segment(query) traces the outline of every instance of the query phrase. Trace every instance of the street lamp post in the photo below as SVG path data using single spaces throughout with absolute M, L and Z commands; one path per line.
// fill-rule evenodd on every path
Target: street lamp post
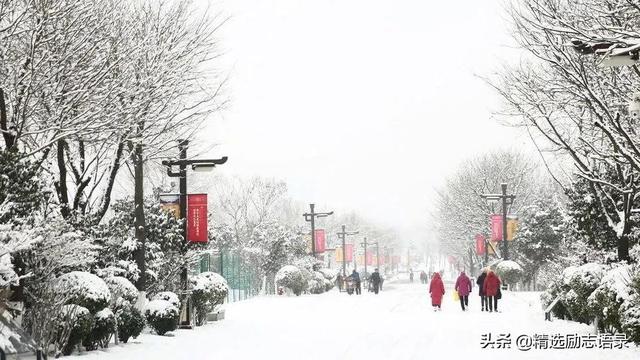
M 333 214 L 333 211 L 324 213 L 316 213 L 314 209 L 315 209 L 315 204 L 310 204 L 310 212 L 303 214 L 305 221 L 310 222 L 311 226 L 311 248 L 314 259 L 316 258 L 315 239 L 315 218 L 320 218 L 329 216 Z
M 345 252 L 346 244 L 346 236 L 349 235 L 355 235 L 359 233 L 359 231 L 355 231 L 349 232 L 346 231 L 346 225 L 342 225 L 342 231 L 337 233 L 340 238 L 341 238 L 342 242 L 342 258 L 343 276 L 346 276 L 346 250 Z M 352 254 L 352 256 L 354 255 L 356 254 Z
M 182 229 L 184 241 L 183 256 L 188 246 L 186 213 L 187 209 L 187 166 L 191 166 L 193 171 L 211 171 L 215 166 L 225 164 L 228 158 L 226 156 L 219 159 L 201 159 L 197 160 L 193 159 L 187 160 L 187 152 L 189 140 L 179 138 L 178 143 L 179 156 L 177 160 L 163 160 L 161 164 L 167 167 L 167 175 L 170 177 L 179 177 L 179 197 L 180 219 L 183 219 Z M 182 288 L 184 292 L 186 301 L 184 303 L 186 317 L 180 325 L 181 328 L 191 328 L 191 313 L 189 297 L 187 296 L 188 290 L 188 269 L 184 263 L 181 270 L 180 280 Z M 172 171 L 174 166 L 179 167 L 177 172 Z
M 502 202 L 502 237 L 504 256 L 504 261 L 509 259 L 508 247 L 507 234 L 507 214 L 508 210 L 507 206 L 512 204 L 516 196 L 507 194 L 507 184 L 502 182 L 501 186 L 501 190 L 502 190 L 500 194 L 484 194 L 480 195 L 485 199 L 494 201 L 498 200 Z

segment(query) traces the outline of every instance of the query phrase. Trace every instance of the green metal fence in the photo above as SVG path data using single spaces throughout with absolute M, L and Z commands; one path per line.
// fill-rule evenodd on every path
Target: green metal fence
M 215 253 L 203 255 L 199 265 L 199 272 L 212 271 L 221 274 L 226 280 L 229 286 L 229 293 L 227 297 L 227 302 L 233 302 L 247 299 L 256 295 L 259 293 L 262 279 L 258 275 L 258 274 L 238 252 L 230 251 L 223 251 Z

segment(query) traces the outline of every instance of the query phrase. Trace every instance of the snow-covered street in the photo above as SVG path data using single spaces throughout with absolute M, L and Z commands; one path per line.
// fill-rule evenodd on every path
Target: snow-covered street
M 538 301 L 538 293 L 505 293 L 500 305 L 501 313 L 480 313 L 479 298 L 475 292 L 470 298 L 471 310 L 463 313 L 451 297 L 451 284 L 447 284 L 447 291 L 441 312 L 434 312 L 430 307 L 426 284 L 398 282 L 387 285 L 378 296 L 365 292 L 360 296 L 352 296 L 334 291 L 320 295 L 305 295 L 298 297 L 259 297 L 231 304 L 227 307 L 225 320 L 191 330 L 178 330 L 171 336 L 159 336 L 146 333 L 126 346 L 118 346 L 74 356 L 83 359 L 95 358 L 124 360 L 159 359 L 423 359 L 436 355 L 452 359 L 568 359 L 640 359 L 640 351 L 632 345 L 629 349 L 532 350 L 524 352 L 517 349 L 514 338 L 522 334 L 588 334 L 592 330 L 589 326 L 557 320 L 546 322 Z M 494 338 L 501 334 L 511 334 L 512 342 L 511 349 L 482 349 L 480 336 L 490 332 Z

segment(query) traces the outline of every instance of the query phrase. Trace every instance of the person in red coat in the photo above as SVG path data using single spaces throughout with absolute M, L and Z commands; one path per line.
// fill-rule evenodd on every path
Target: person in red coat
M 432 278 L 430 285 L 429 291 L 431 295 L 432 303 L 434 310 L 441 309 L 441 304 L 442 298 L 445 292 L 443 283 L 439 273 L 435 272 Z
M 458 293 L 462 311 L 465 311 L 468 306 L 468 297 L 471 292 L 472 288 L 472 283 L 469 277 L 468 277 L 463 270 L 456 281 L 455 285 L 455 289 Z
M 498 311 L 497 306 L 498 295 L 500 291 L 500 287 L 501 283 L 499 278 L 493 271 L 489 271 L 484 281 L 483 287 L 484 291 L 488 305 L 489 312 Z

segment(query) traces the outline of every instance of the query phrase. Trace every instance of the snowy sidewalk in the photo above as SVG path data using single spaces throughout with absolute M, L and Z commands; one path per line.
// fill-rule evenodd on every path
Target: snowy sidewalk
M 430 307 L 426 284 L 385 284 L 385 291 L 377 295 L 365 292 L 360 297 L 334 291 L 327 294 L 295 297 L 261 297 L 228 305 L 225 320 L 192 330 L 178 330 L 174 336 L 158 336 L 146 334 L 126 345 L 109 348 L 105 351 L 95 351 L 76 356 L 83 359 L 93 358 L 127 360 L 162 359 L 405 359 L 447 358 L 488 359 L 640 359 L 640 351 L 635 347 L 623 350 L 582 349 L 576 350 L 532 350 L 525 352 L 516 349 L 515 338 L 522 334 L 588 334 L 592 329 L 588 326 L 557 320 L 545 323 L 536 293 L 506 293 L 500 304 L 501 313 L 485 313 L 479 311 L 479 298 L 475 292 L 470 298 L 471 310 L 463 313 L 451 297 L 451 288 L 447 287 L 442 312 L 434 312 Z M 502 333 L 510 333 L 513 340 L 511 349 L 481 349 L 481 334 L 491 333 L 494 338 Z

